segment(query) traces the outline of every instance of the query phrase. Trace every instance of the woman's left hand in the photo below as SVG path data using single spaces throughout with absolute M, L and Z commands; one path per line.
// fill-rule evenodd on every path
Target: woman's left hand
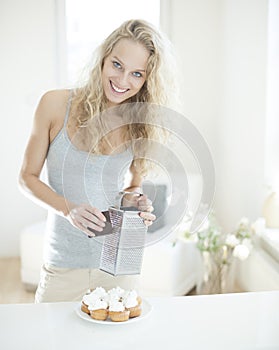
M 123 205 L 126 206 L 132 206 L 137 207 L 140 212 L 140 217 L 143 218 L 144 222 L 145 225 L 148 226 L 152 225 L 153 222 L 156 218 L 156 216 L 152 213 L 154 209 L 152 205 L 152 201 L 144 194 L 143 195 L 131 194 L 126 194 L 123 199 Z
M 148 226 L 152 225 L 153 221 L 157 218 L 156 217 L 152 212 L 154 209 L 152 205 L 152 201 L 145 195 L 143 194 L 141 197 L 140 195 L 137 202 L 138 206 L 137 206 L 140 211 L 140 217 L 143 218 L 144 222 L 145 225 Z

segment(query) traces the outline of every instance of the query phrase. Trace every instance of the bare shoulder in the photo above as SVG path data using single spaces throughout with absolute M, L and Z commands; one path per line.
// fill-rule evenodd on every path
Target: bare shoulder
M 64 116 L 70 92 L 70 90 L 64 89 L 62 90 L 51 90 L 44 93 L 41 98 L 38 107 L 42 113 L 47 114 L 54 117 L 59 118 L 60 116 Z
M 43 123 L 50 128 L 59 129 L 63 123 L 65 116 L 67 104 L 69 98 L 70 90 L 63 89 L 65 90 L 53 90 L 45 92 L 42 96 L 36 109 L 35 118 L 39 123 Z
M 38 133 L 48 132 L 50 142 L 54 139 L 63 126 L 64 121 L 66 112 L 68 99 L 69 100 L 70 90 L 54 90 L 48 91 L 42 95 L 36 110 L 35 114 L 34 125 L 34 130 Z

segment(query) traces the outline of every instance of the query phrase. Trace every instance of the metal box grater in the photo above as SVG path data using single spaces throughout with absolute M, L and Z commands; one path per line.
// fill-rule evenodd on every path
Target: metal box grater
M 109 207 L 109 213 L 112 226 L 112 234 L 109 234 L 104 237 L 101 256 L 100 269 L 115 276 L 118 275 L 127 275 L 140 274 L 141 270 L 147 228 L 139 214 L 139 210 L 131 210 L 131 208 L 124 208 L 118 209 L 114 207 Z

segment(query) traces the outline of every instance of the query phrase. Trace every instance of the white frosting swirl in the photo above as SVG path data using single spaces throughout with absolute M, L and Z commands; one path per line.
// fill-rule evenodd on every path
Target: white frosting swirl
M 137 306 L 138 304 L 137 298 L 133 295 L 128 295 L 125 300 L 124 303 L 126 308 L 129 308 Z
M 100 287 L 98 287 L 91 292 L 91 293 L 84 295 L 82 300 L 86 305 L 90 305 L 95 303 L 97 299 L 105 299 L 107 295 L 107 293 L 104 288 Z
M 129 290 L 125 295 L 124 300 L 124 304 L 126 308 L 134 307 L 138 305 L 137 297 L 138 295 L 136 291 L 134 290 Z
M 89 305 L 93 303 L 98 299 L 99 299 L 99 296 L 92 293 L 84 295 L 82 301 L 87 305 Z
M 112 303 L 118 301 L 122 301 L 125 290 L 119 287 L 115 287 L 117 288 L 113 288 L 108 291 L 106 300 L 110 303 Z
M 95 310 L 103 309 L 107 309 L 108 305 L 108 304 L 105 300 L 101 299 L 97 299 L 96 301 L 95 299 L 95 302 L 89 305 L 88 308 L 90 311 Z
M 115 312 L 121 312 L 125 310 L 124 304 L 122 302 L 116 301 L 112 301 L 109 306 L 109 310 Z
M 87 305 L 89 310 L 107 309 L 109 307 L 109 311 L 121 312 L 125 310 L 125 307 L 130 308 L 134 307 L 138 305 L 138 299 L 137 301 L 138 293 L 134 290 L 124 290 L 118 286 L 111 289 L 107 292 L 103 287 L 98 287 L 88 294 L 84 295 L 82 301 Z
M 114 296 L 121 297 L 125 292 L 126 291 L 118 286 L 115 288 L 113 288 L 108 291 L 109 296 Z
M 106 290 L 102 287 L 98 287 L 94 289 L 91 293 L 100 297 L 105 297 L 107 294 Z

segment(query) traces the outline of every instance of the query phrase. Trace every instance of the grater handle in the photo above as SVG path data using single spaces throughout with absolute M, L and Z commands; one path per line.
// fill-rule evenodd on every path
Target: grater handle
M 117 209 L 121 209 L 121 206 L 124 195 L 129 194 L 135 194 L 141 196 L 144 194 L 139 192 L 134 191 L 128 192 L 130 191 L 120 191 L 116 197 L 115 202 L 114 208 L 115 207 Z

